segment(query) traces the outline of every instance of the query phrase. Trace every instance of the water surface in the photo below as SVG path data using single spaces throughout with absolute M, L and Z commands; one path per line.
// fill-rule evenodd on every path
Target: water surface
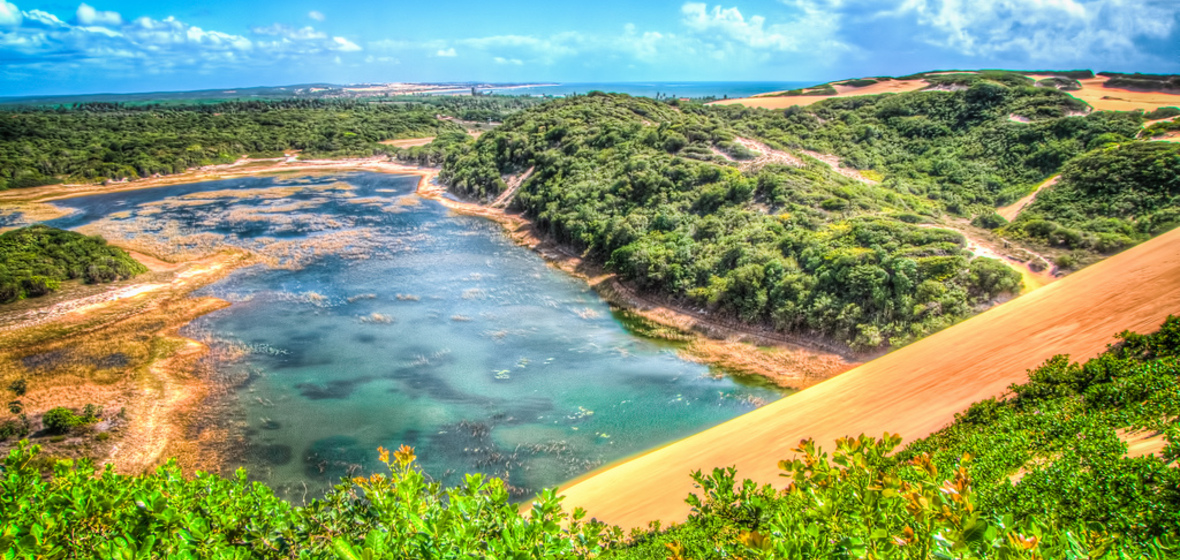
M 194 322 L 181 333 L 210 342 L 226 358 L 219 366 L 244 382 L 233 391 L 227 423 L 242 442 L 235 455 L 254 475 L 289 497 L 313 496 L 343 476 L 377 470 L 376 448 L 412 445 L 428 473 L 446 483 L 457 483 L 466 471 L 507 476 L 520 495 L 558 484 L 601 465 L 702 430 L 779 397 L 773 389 L 743 385 L 676 356 L 674 349 L 630 334 L 586 284 L 546 265 L 539 256 L 510 242 L 495 222 L 458 215 L 412 194 L 418 178 L 363 173 L 313 177 L 256 177 L 106 194 L 61 201 L 78 211 L 53 223 L 74 228 L 87 224 L 116 240 L 170 243 L 192 251 L 228 243 L 260 252 L 270 263 L 241 270 L 202 291 L 234 303 Z

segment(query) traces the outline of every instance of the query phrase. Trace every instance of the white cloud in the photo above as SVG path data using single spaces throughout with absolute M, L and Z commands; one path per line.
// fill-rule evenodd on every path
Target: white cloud
M 67 27 L 66 23 L 54 15 L 37 9 L 33 9 L 22 13 L 25 19 L 25 24 L 32 24 L 50 28 L 59 27 Z
M 756 15 L 745 17 L 737 7 L 724 8 L 719 5 L 709 8 L 705 3 L 687 2 L 681 6 L 682 21 L 689 29 L 706 39 L 728 45 L 742 45 L 757 51 L 806 52 L 825 58 L 852 48 L 837 38 L 841 27 L 841 14 L 832 8 L 840 6 L 842 0 L 782 0 L 790 9 L 789 17 L 779 23 L 768 23 L 764 16 Z
M 501 57 L 497 56 L 493 58 L 495 63 L 500 64 L 514 65 L 518 66 L 523 65 L 523 61 L 519 59 L 508 59 Z
M 77 23 L 84 26 L 118 26 L 123 23 L 123 19 L 119 13 L 112 11 L 100 11 L 82 2 L 77 9 L 75 14 Z
M 335 45 L 335 50 L 342 52 L 352 52 L 361 51 L 363 48 L 343 37 L 333 37 L 333 42 Z
M 269 26 L 261 26 L 251 27 L 251 32 L 258 35 L 276 36 L 294 40 L 302 40 L 325 39 L 329 36 L 326 33 L 320 32 L 309 26 L 298 29 L 276 23 Z
M 10 3 L 4 0 L 0 0 L 0 26 L 13 26 L 20 25 L 23 18 L 21 12 L 16 5 Z
M 975 0 L 968 2 L 957 0 L 904 0 L 890 15 L 911 15 L 932 34 L 925 41 L 965 55 L 986 56 L 1019 54 L 1035 61 L 1082 61 L 1095 56 L 1113 57 L 1135 53 L 1137 38 L 1164 39 L 1172 34 L 1180 6 L 1174 3 L 1149 0 Z
M 18 25 L 0 27 L 0 56 L 5 62 L 0 68 L 0 76 L 9 77 L 37 75 L 46 80 L 59 76 L 69 77 L 88 70 L 114 74 L 133 72 L 164 74 L 181 71 L 206 73 L 228 68 L 238 69 L 271 66 L 278 60 L 288 59 L 333 61 L 337 55 L 346 63 L 350 54 L 363 49 L 345 37 L 333 37 L 309 26 L 298 29 L 278 24 L 252 28 L 250 37 L 194 26 L 170 16 L 160 20 L 142 16 L 127 22 L 118 13 L 98 11 L 84 3 L 78 10 L 74 21 L 67 22 L 50 13 L 40 10 L 16 11 L 21 17 Z M 16 10 L 14 5 L 2 4 L 0 10 Z M 16 19 L 6 15 L 6 21 Z
M 436 56 L 441 57 L 457 57 L 457 51 L 453 48 L 440 49 L 436 52 Z
M 326 19 L 324 13 L 314 10 L 313 10 L 308 13 L 308 17 L 316 21 L 322 22 Z

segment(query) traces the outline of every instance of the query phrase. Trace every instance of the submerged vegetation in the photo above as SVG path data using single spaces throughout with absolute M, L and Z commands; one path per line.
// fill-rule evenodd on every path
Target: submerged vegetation
M 0 304 L 47 294 L 58 289 L 63 281 L 77 279 L 90 283 L 110 282 L 128 278 L 147 271 L 146 267 L 132 258 L 123 250 L 109 245 L 100 237 L 93 237 L 40 225 L 36 225 L 0 234 Z
M 95 468 L 89 460 L 58 462 L 45 478 L 37 448 L 22 444 L 12 450 L 0 470 L 0 545 L 11 558 L 55 557 L 358 558 L 702 558 L 1127 558 L 1169 558 L 1180 552 L 1180 472 L 1172 465 L 1178 457 L 1176 416 L 1180 414 L 1180 319 L 1170 318 L 1152 335 L 1121 334 L 1122 341 L 1104 354 L 1081 365 L 1059 355 L 1033 371 L 1027 384 L 1011 386 L 1012 399 L 978 402 L 944 430 L 899 450 L 897 436 L 843 438 L 830 457 L 811 441 L 800 442 L 796 457 L 780 462 L 786 488 L 740 481 L 732 468 L 691 474 L 701 490 L 687 499 L 694 512 L 684 524 L 624 534 L 575 512 L 565 513 L 554 490 L 541 493 L 525 514 L 511 502 L 504 481 L 472 474 L 460 485 L 446 490 L 419 471 L 412 448 L 379 452 L 390 473 L 345 479 L 324 498 L 299 507 L 279 499 L 265 485 L 249 482 L 243 470 L 229 480 L 206 474 L 187 479 L 173 462 L 144 475 L 125 476 Z M 1159 456 L 1129 457 L 1119 434 L 1135 430 L 1154 432 L 1168 443 Z

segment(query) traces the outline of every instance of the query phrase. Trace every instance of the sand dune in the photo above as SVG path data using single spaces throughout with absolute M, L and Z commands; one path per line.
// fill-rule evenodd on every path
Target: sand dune
M 1087 103 L 1096 110 L 1103 111 L 1133 111 L 1137 110 L 1150 111 L 1166 106 L 1180 106 L 1180 95 L 1155 92 L 1145 92 L 1103 87 L 1108 78 L 1104 76 L 1096 76 L 1095 78 L 1079 80 L 1082 86 L 1082 90 L 1066 92 L 1074 97 Z M 1047 76 L 1030 74 L 1030 78 L 1039 79 Z
M 574 481 L 563 489 L 566 508 L 584 507 L 592 517 L 626 527 L 645 526 L 649 520 L 680 521 L 689 513 L 684 498 L 693 490 L 689 471 L 736 465 L 740 476 L 763 482 L 777 482 L 777 461 L 792 456 L 790 450 L 801 438 L 812 437 L 829 450 L 838 436 L 898 432 L 908 441 L 930 434 L 952 422 L 954 415 L 976 401 L 1005 393 L 1007 385 L 1026 380 L 1026 370 L 1057 354 L 1065 353 L 1080 361 L 1102 352 L 1115 334 L 1125 329 L 1151 332 L 1170 314 L 1180 313 L 1180 230 L 1175 230 L 929 337 L 782 400 L 694 436 Z
M 918 90 L 930 86 L 925 80 L 889 80 L 878 82 L 865 87 L 834 86 L 838 93 L 833 96 L 802 96 L 768 97 L 782 92 L 775 92 L 756 97 L 718 101 L 713 104 L 741 104 L 746 106 L 773 109 L 781 109 L 793 106 L 806 106 L 827 99 L 835 97 L 846 97 L 887 93 L 899 93 Z
M 1080 80 L 1083 89 L 1067 93 L 1093 106 L 1094 110 L 1115 111 L 1128 111 L 1139 110 L 1150 111 L 1163 106 L 1180 106 L 1180 95 L 1152 92 L 1143 92 L 1103 87 L 1108 78 L 1096 75 L 1096 78 Z M 887 80 L 860 88 L 845 86 L 834 86 L 838 93 L 833 96 L 806 96 L 770 97 L 780 92 L 773 92 L 748 98 L 732 99 L 714 102 L 714 104 L 741 104 L 746 106 L 773 109 L 782 109 L 792 106 L 806 106 L 830 98 L 905 92 L 919 90 L 929 86 L 925 80 Z M 1051 75 L 1027 74 L 1030 78 L 1041 79 Z M 950 73 L 971 73 L 969 72 L 947 72 L 929 74 L 934 75 Z

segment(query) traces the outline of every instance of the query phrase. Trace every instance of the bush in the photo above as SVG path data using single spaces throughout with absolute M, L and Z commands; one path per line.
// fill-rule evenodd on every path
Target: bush
M 971 222 L 974 226 L 986 229 L 996 229 L 1009 224 L 1008 220 L 998 214 L 999 213 L 991 212 L 993 213 L 981 214 L 975 217 Z
M 129 278 L 147 271 L 146 267 L 133 259 L 123 250 L 109 245 L 100 237 L 91 237 L 42 225 L 36 225 L 0 234 L 0 303 L 6 303 L 29 297 L 38 297 L 59 289 L 64 280 L 81 279 L 89 283 L 104 283 Z
M 102 409 L 88 404 L 81 415 L 77 414 L 67 407 L 56 407 L 46 412 L 42 417 L 42 423 L 49 432 L 57 434 L 64 434 L 75 428 L 96 422 Z
M 1144 118 L 1148 120 L 1154 120 L 1170 118 L 1180 115 L 1180 108 L 1168 106 L 1170 107 L 1161 107 L 1144 115 Z
M 23 378 L 18 379 L 9 384 L 9 389 L 14 392 L 18 396 L 22 396 L 26 394 L 27 390 L 27 381 Z
M 22 414 L 17 420 L 8 420 L 0 423 L 0 442 L 13 437 L 25 437 L 30 431 L 30 426 L 26 416 Z

